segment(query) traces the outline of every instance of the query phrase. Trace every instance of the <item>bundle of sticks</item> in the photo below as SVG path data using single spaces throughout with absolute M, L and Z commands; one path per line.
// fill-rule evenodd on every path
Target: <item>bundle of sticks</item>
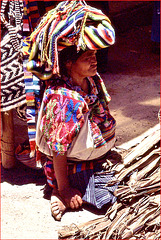
M 120 146 L 115 149 L 118 153 L 122 155 L 122 161 L 116 164 L 112 159 L 107 159 L 107 163 L 105 165 L 106 171 L 115 171 L 115 179 L 114 181 L 106 184 L 114 184 L 115 181 L 120 183 L 114 194 L 117 196 L 117 200 L 113 205 L 108 208 L 106 213 L 103 217 L 78 225 L 73 224 L 69 226 L 64 226 L 58 233 L 60 239 L 139 239 L 160 239 L 160 123 L 140 136 Z

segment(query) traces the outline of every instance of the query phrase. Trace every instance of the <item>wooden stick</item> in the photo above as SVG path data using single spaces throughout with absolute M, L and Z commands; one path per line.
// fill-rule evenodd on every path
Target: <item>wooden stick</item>
M 130 148 L 134 147 L 142 142 L 142 140 L 143 140 L 148 136 L 150 135 L 154 132 L 160 130 L 160 123 L 151 128 L 147 130 L 147 131 L 133 139 L 118 146 L 116 147 L 119 149 L 129 150 Z
M 128 154 L 127 155 L 123 160 L 123 163 L 126 165 L 130 164 L 133 160 L 139 156 L 141 156 L 142 155 L 156 144 L 159 142 L 160 138 L 160 128 L 159 128 L 154 132 L 153 132 L 138 145 Z
M 2 165 L 3 167 L 8 169 L 14 167 L 16 162 L 14 151 L 14 132 L 13 115 L 13 110 L 9 110 L 11 111 L 3 112 L 1 113 L 2 119 L 2 130 L 1 147 L 1 159 Z

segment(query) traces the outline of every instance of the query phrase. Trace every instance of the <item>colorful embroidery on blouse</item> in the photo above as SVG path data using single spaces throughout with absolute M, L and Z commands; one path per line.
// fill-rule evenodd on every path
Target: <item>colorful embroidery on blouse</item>
M 72 86 L 72 80 L 66 78 L 54 80 L 54 87 L 51 83 L 50 86 L 46 91 L 46 94 L 43 100 L 45 105 L 44 111 L 44 115 L 42 119 L 41 125 L 41 129 L 44 135 L 48 145 L 50 149 L 63 155 L 69 148 L 74 138 L 79 132 L 84 122 L 84 114 L 89 112 L 89 116 L 90 124 L 93 136 L 95 147 L 96 148 L 100 147 L 111 140 L 115 137 L 115 122 L 114 118 L 110 115 L 108 107 L 108 102 L 110 101 L 110 97 L 106 90 L 105 94 L 102 90 L 99 90 L 103 88 L 98 80 L 97 84 L 97 88 L 93 78 L 88 78 L 89 82 L 90 82 L 91 92 L 90 94 L 86 94 L 79 86 Z
M 42 131 L 50 149 L 63 155 L 67 150 L 74 138 L 80 130 L 83 125 L 84 121 L 84 114 L 89 111 L 88 106 L 82 97 L 75 91 L 61 87 L 58 89 L 51 88 L 46 91 L 46 95 L 44 99 L 45 106 L 44 110 L 45 114 L 42 119 L 41 124 L 41 131 Z

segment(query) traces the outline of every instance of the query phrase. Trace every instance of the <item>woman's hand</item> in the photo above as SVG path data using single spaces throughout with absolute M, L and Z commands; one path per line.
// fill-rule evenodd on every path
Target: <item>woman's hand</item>
M 74 188 L 69 187 L 62 190 L 59 190 L 59 193 L 62 198 L 63 198 L 67 205 L 69 207 L 73 209 L 77 209 L 82 206 L 83 200 L 82 202 L 81 194 L 78 190 Z

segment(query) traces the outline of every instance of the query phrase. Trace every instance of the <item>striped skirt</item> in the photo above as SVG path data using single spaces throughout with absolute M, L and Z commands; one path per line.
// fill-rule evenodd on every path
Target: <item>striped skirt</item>
M 105 205 L 109 203 L 113 204 L 116 200 L 116 198 L 113 194 L 113 193 L 117 188 L 117 184 L 116 184 L 112 186 L 107 183 L 112 181 L 111 180 L 115 179 L 114 174 L 114 172 L 105 172 L 103 169 L 102 165 L 104 161 L 102 160 L 98 160 L 100 161 L 90 161 L 78 163 L 72 163 L 70 162 L 68 166 L 68 176 L 71 188 L 72 187 L 78 189 L 81 193 L 83 197 L 82 198 L 83 201 L 89 204 L 91 204 L 97 208 L 100 209 Z M 45 168 L 45 173 L 47 177 L 47 181 L 50 186 L 57 189 L 57 185 L 53 167 L 52 160 L 48 160 L 45 165 L 44 170 Z

